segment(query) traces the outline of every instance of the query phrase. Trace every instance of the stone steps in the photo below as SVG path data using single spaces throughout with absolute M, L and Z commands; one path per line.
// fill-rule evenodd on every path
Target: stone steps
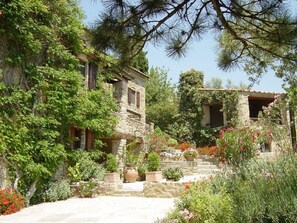
M 121 190 L 117 190 L 119 191 L 115 191 L 112 195 L 113 196 L 124 196 L 131 197 L 135 196 L 140 197 L 144 197 L 144 192 L 142 191 L 133 191 Z
M 166 161 L 161 164 L 162 169 L 169 168 L 169 167 L 174 168 L 176 167 L 181 168 L 184 173 L 184 175 L 189 175 L 202 174 L 211 175 L 216 173 L 220 171 L 220 169 L 212 162 L 203 158 L 198 158 L 200 159 L 196 159 L 193 161 Z

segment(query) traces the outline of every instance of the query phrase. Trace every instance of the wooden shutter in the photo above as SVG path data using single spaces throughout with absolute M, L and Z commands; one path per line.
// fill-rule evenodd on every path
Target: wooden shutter
M 128 103 L 131 104 L 131 96 L 132 92 L 130 91 L 132 91 L 129 87 L 128 89 Z
M 137 95 L 137 102 L 136 102 L 138 109 L 140 106 L 140 92 L 137 92 L 136 97 Z
M 89 65 L 89 77 L 88 75 L 89 80 L 88 81 L 89 89 L 95 90 L 96 88 L 96 80 L 98 68 L 96 64 L 92 62 L 90 62 Z
M 92 150 L 94 147 L 95 136 L 94 132 L 88 129 L 86 131 L 86 149 L 88 150 Z

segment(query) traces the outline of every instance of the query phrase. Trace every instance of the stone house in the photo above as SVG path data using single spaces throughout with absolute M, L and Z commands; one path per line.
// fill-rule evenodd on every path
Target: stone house
M 260 127 L 258 123 L 258 118 L 260 113 L 263 112 L 263 107 L 268 107 L 269 104 L 275 101 L 275 98 L 283 95 L 282 93 L 268 92 L 251 90 L 237 89 L 211 89 L 201 88 L 199 92 L 214 92 L 212 91 L 237 92 L 238 94 L 238 98 L 236 107 L 238 114 L 237 126 L 249 126 Z M 227 115 L 223 108 L 223 102 L 219 103 L 211 104 L 204 104 L 202 107 L 203 112 L 203 116 L 201 122 L 201 126 L 213 128 L 227 126 Z M 288 125 L 289 123 L 288 111 L 286 107 L 284 107 L 278 116 L 275 121 L 279 124 L 280 127 L 284 125 Z M 261 152 L 276 152 L 278 149 L 276 143 L 274 142 L 270 145 L 263 145 L 266 147 L 261 148 Z M 291 139 L 286 139 L 289 141 Z
M 147 79 L 146 75 L 134 68 L 130 67 L 125 67 L 121 71 L 112 73 L 112 77 L 104 86 L 108 88 L 113 88 L 113 95 L 120 108 L 115 113 L 118 117 L 118 122 L 114 130 L 113 136 L 111 137 L 100 139 L 107 145 L 102 150 L 107 153 L 112 153 L 119 156 L 124 153 L 127 143 L 135 140 L 139 148 L 144 142 L 144 138 L 146 129 L 145 106 L 145 84 Z M 98 73 L 98 67 L 87 55 L 80 55 L 79 58 L 81 62 L 81 66 L 80 70 L 85 79 L 85 87 L 89 89 L 96 89 L 96 80 Z M 86 129 L 78 129 L 74 127 L 71 127 L 69 134 L 77 139 L 71 143 L 71 148 L 92 149 L 94 146 L 94 139 L 95 141 L 94 133 Z

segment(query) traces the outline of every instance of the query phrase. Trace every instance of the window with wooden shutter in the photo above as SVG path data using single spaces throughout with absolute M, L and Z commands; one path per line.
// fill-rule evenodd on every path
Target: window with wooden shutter
M 136 97 L 137 95 L 137 106 L 139 109 L 140 105 L 140 92 L 137 92 Z
M 136 104 L 136 91 L 135 91 L 132 89 L 128 88 L 128 103 L 131 104 Z
M 94 149 L 95 136 L 94 132 L 88 129 L 86 129 L 86 148 L 87 150 L 91 150 Z
M 90 62 L 89 65 L 89 74 L 88 79 L 89 77 L 88 83 L 89 89 L 95 90 L 96 88 L 96 80 L 98 68 L 96 64 L 92 62 Z

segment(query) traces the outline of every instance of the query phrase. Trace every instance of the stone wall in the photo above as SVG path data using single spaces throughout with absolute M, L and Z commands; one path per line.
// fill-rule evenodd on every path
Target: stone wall
M 115 128 L 116 132 L 128 135 L 135 137 L 143 138 L 145 131 L 145 125 L 146 127 L 145 120 L 146 120 L 145 115 L 145 83 L 147 78 L 143 74 L 128 68 L 126 72 L 132 77 L 129 79 L 121 78 L 119 82 L 115 84 L 115 97 L 118 102 L 120 109 L 117 115 L 119 116 L 119 122 Z M 134 103 L 128 103 L 128 90 L 129 88 L 140 94 L 140 103 L 139 107 Z
M 166 182 L 161 182 L 163 183 L 155 182 L 144 182 L 144 196 L 147 197 L 169 198 L 177 197 L 182 193 L 185 191 L 185 183 L 170 181 Z

